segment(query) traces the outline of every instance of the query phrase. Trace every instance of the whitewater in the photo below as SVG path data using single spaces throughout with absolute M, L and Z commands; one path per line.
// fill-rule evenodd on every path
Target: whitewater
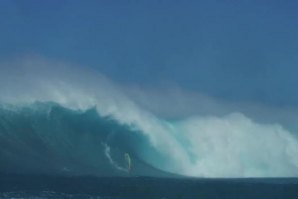
M 149 175 L 158 176 L 167 173 L 189 176 L 202 177 L 298 177 L 298 139 L 295 129 L 278 122 L 270 122 L 250 117 L 245 111 L 227 111 L 224 106 L 213 103 L 209 98 L 190 104 L 176 103 L 175 95 L 165 93 L 157 98 L 151 91 L 140 90 L 117 83 L 97 72 L 85 67 L 39 59 L 24 59 L 16 61 L 1 63 L 0 86 L 0 135 L 1 139 L 0 156 L 1 161 L 0 172 L 24 172 L 53 173 L 105 175 L 128 175 L 123 160 L 123 154 L 128 152 L 132 157 L 135 168 L 133 175 Z M 161 113 L 166 106 L 172 113 L 184 106 L 190 107 L 191 114 L 180 114 L 180 117 L 167 117 Z M 208 110 L 204 110 L 204 106 L 209 106 Z

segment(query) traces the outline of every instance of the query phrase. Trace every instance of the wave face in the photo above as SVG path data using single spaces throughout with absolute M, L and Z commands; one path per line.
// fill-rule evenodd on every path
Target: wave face
M 1 163 L 0 168 L 1 172 L 12 173 L 60 174 L 79 175 L 99 175 L 103 176 L 128 175 L 152 175 L 158 176 L 166 174 L 151 166 L 142 159 L 141 154 L 141 150 L 149 150 L 155 154 L 155 150 L 150 146 L 146 137 L 140 133 L 133 130 L 129 127 L 118 123 L 110 117 L 106 117 L 100 116 L 94 108 L 84 111 L 75 111 L 61 106 L 55 103 L 43 103 L 37 102 L 31 105 L 21 106 L 3 105 L 0 109 L 0 157 Z M 131 170 L 128 170 L 124 155 L 125 153 L 129 154 L 132 160 Z
M 274 122 L 261 123 L 238 111 L 226 111 L 220 106 L 214 106 L 207 98 L 201 103 L 178 103 L 174 96 L 165 94 L 160 101 L 149 93 L 141 96 L 146 101 L 145 106 L 138 102 L 137 97 L 127 88 L 112 81 L 93 71 L 76 67 L 42 61 L 23 61 L 19 63 L 12 63 L 0 64 L 5 73 L 0 73 L 0 137 L 0 168 L 2 172 L 17 172 L 58 173 L 104 175 L 128 175 L 128 167 L 124 157 L 126 153 L 130 154 L 132 161 L 132 174 L 139 175 L 166 175 L 164 171 L 188 176 L 213 177 L 289 177 L 298 176 L 298 141 L 297 134 L 289 130 L 281 124 Z M 145 107 L 152 107 L 157 111 L 167 107 L 174 113 L 176 109 L 187 106 L 192 114 L 171 120 L 165 118 Z M 196 106 L 206 107 L 210 106 L 214 107 L 211 113 L 202 115 L 199 110 L 209 111 Z M 212 114 L 220 109 L 224 111 L 220 114 Z M 192 98 L 184 95 L 185 99 Z

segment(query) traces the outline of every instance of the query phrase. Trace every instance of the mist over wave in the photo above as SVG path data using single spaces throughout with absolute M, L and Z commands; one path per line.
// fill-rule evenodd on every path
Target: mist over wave
M 42 60 L 43 59 L 26 59 L 21 61 L 1 63 L 0 98 L 3 113 L 1 117 L 2 125 L 2 137 L 9 136 L 18 136 L 18 141 L 14 145 L 28 139 L 28 131 L 21 128 L 4 128 L 8 121 L 10 127 L 19 125 L 19 120 L 7 120 L 7 110 L 11 110 L 15 114 L 20 110 L 25 110 L 29 106 L 31 111 L 38 107 L 35 102 L 51 102 L 70 111 L 86 111 L 92 109 L 103 118 L 107 117 L 112 119 L 116 124 L 126 126 L 121 131 L 126 129 L 120 140 L 125 144 L 123 151 L 129 151 L 145 162 L 159 169 L 184 175 L 204 177 L 257 177 L 298 176 L 298 140 L 294 131 L 283 125 L 269 120 L 265 122 L 256 120 L 248 117 L 246 109 L 238 109 L 234 112 L 231 106 L 226 106 L 216 103 L 211 98 L 205 97 L 194 98 L 200 101 L 189 103 L 189 96 L 183 96 L 183 92 L 179 93 L 185 100 L 180 101 L 176 99 L 177 95 L 159 95 L 158 98 L 150 92 L 145 90 L 141 93 L 112 81 L 100 74 L 87 68 Z M 108 152 L 104 145 L 109 133 L 101 137 L 92 149 L 85 150 L 83 146 L 95 140 L 84 140 L 88 143 L 82 143 L 83 135 L 90 135 L 91 129 L 88 128 L 88 121 L 79 136 L 77 143 L 71 138 L 62 130 L 54 130 L 64 120 L 60 120 L 46 128 L 50 137 L 52 130 L 56 133 L 49 143 L 64 142 L 69 141 L 70 148 L 63 144 L 63 150 L 60 147 L 56 154 L 63 154 L 65 150 L 77 150 L 76 153 L 82 153 L 90 157 L 89 161 L 79 158 L 74 159 L 87 161 L 76 170 L 83 174 L 91 166 L 100 164 L 100 158 L 96 160 L 96 153 Z M 0 154 L 3 161 L 8 160 L 12 156 L 4 155 L 5 149 L 12 148 L 7 141 Z M 31 112 L 34 116 L 35 125 L 39 124 L 38 117 L 38 112 Z M 41 136 L 44 132 L 45 128 L 38 128 L 34 131 Z M 83 114 L 81 120 L 92 121 L 92 117 Z M 60 160 L 70 164 L 64 168 L 69 169 L 73 163 L 65 160 L 66 155 Z M 34 162 L 31 158 L 28 164 L 28 168 L 33 168 Z M 74 131 L 81 130 L 72 122 Z M 103 159 L 108 162 L 113 163 L 113 161 L 107 161 L 107 155 L 103 154 Z M 139 136 L 143 137 L 137 141 L 130 141 Z M 97 128 L 98 134 L 102 131 L 101 126 Z M 11 167 L 17 161 L 10 161 Z M 183 107 L 188 107 L 188 114 Z M 104 120 L 96 120 L 95 124 Z M 170 107 L 163 112 L 164 107 Z M 30 122 L 29 128 L 34 123 Z M 122 145 L 118 143 L 116 148 Z M 174 102 L 185 102 L 180 104 Z M 93 128 L 92 133 L 96 134 Z M 26 113 L 22 112 L 23 117 Z M 59 112 L 58 116 L 63 113 Z M 35 140 L 35 144 L 39 142 Z

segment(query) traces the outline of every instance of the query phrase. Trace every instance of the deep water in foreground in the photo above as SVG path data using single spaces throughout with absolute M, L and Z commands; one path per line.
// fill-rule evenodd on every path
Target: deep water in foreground
M 168 178 L 146 177 L 90 177 L 86 176 L 82 177 L 77 176 L 75 177 L 35 175 L 7 175 L 0 176 L 0 198 L 108 198 L 113 199 L 128 198 L 132 199 L 136 198 L 158 198 L 162 199 L 171 198 L 185 198 L 214 199 L 218 198 L 225 199 L 233 199 L 260 198 L 264 199 L 269 198 L 283 198 L 285 199 L 298 197 L 298 178 L 268 178 L 246 179 L 213 179 L 191 178 Z

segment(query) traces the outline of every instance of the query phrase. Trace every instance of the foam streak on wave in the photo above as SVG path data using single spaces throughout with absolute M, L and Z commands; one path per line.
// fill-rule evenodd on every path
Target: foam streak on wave
M 109 146 L 105 144 L 103 144 L 105 152 L 105 155 L 108 159 L 111 165 L 115 167 L 116 169 L 126 172 L 128 172 L 128 170 L 118 165 L 117 162 L 115 162 L 111 156 L 111 150 Z

